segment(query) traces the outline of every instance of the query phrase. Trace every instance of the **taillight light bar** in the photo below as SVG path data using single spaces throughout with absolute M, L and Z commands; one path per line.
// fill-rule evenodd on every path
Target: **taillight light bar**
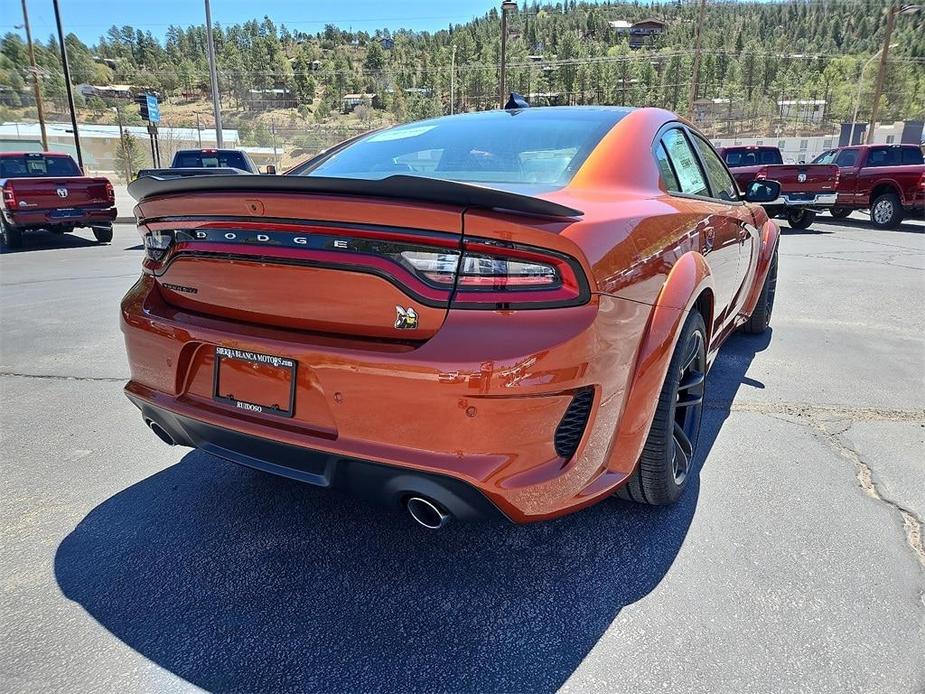
M 2 188 L 2 197 L 4 205 L 7 209 L 15 209 L 16 205 L 16 200 L 15 193 L 9 181 Z
M 106 194 L 107 202 L 111 204 L 115 202 L 114 189 L 110 181 L 106 181 L 105 186 L 105 190 Z
M 590 299 L 590 287 L 579 262 L 570 256 L 547 249 L 484 238 L 461 238 L 456 235 L 395 229 L 313 226 L 292 231 L 211 227 L 183 230 L 153 230 L 143 234 L 145 252 L 144 269 L 155 275 L 163 274 L 173 258 L 180 254 L 235 257 L 290 264 L 303 264 L 375 274 L 389 281 L 425 305 L 459 308 L 487 309 L 538 308 L 581 305 Z

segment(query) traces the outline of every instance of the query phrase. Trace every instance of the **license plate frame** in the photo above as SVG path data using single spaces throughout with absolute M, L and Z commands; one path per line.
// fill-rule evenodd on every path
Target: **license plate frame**
M 213 399 L 247 413 L 261 415 L 266 414 L 291 419 L 294 415 L 298 365 L 297 361 L 290 358 L 220 346 L 214 348 L 214 361 L 212 391 Z M 287 371 L 289 382 L 288 402 L 285 410 L 276 404 L 271 405 L 235 398 L 233 394 L 223 395 L 221 391 L 221 382 L 222 364 L 225 361 L 244 363 Z

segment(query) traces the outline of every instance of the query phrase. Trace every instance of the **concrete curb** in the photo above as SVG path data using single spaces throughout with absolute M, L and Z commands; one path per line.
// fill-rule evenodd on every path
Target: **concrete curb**
M 114 224 L 130 224 L 134 225 L 136 221 L 134 216 L 128 217 L 123 217 L 119 216 L 114 220 Z

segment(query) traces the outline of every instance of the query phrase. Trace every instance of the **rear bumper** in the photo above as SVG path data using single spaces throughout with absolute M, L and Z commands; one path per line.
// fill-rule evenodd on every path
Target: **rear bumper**
M 802 194 L 786 193 L 782 195 L 772 203 L 769 203 L 765 206 L 772 207 L 782 206 L 795 207 L 830 207 L 836 205 L 837 199 L 837 192 L 818 193 L 811 198 L 804 197 Z
M 427 343 L 412 345 L 345 339 L 253 325 L 189 313 L 165 304 L 153 280 L 146 275 L 129 291 L 122 303 L 122 325 L 132 377 L 125 389 L 130 400 L 183 441 L 239 462 L 325 486 L 340 473 L 298 469 L 291 461 L 320 455 L 330 460 L 365 461 L 402 470 L 409 479 L 434 475 L 453 479 L 473 489 L 515 523 L 550 519 L 584 507 L 611 493 L 634 470 L 639 450 L 611 450 L 635 364 L 638 344 L 649 315 L 647 306 L 599 295 L 582 307 L 521 311 L 450 311 L 442 328 Z M 211 397 L 215 349 L 219 346 L 290 358 L 298 362 L 293 416 L 289 418 L 248 413 Z M 593 390 L 593 404 L 574 454 L 565 459 L 556 451 L 556 432 L 578 392 Z M 212 437 L 223 431 L 235 433 L 234 446 Z M 286 456 L 265 448 L 262 440 L 285 446 Z M 346 481 L 341 485 L 353 490 L 358 484 Z M 365 474 L 351 462 L 356 475 Z M 269 452 L 253 454 L 253 447 Z
M 74 214 L 63 216 L 55 214 L 57 210 L 4 210 L 3 214 L 6 221 L 13 226 L 20 228 L 44 228 L 57 225 L 70 225 L 81 227 L 110 224 L 117 218 L 117 209 L 113 207 L 108 209 L 86 208 L 76 208 Z
M 175 444 L 198 448 L 228 461 L 317 486 L 341 490 L 398 511 L 409 496 L 423 496 L 439 503 L 455 518 L 465 521 L 505 517 L 487 498 L 472 486 L 449 476 L 410 470 L 365 460 L 292 446 L 268 439 L 254 437 L 216 426 L 157 407 L 130 393 L 127 397 L 140 409 L 145 422 L 154 422 L 168 434 Z

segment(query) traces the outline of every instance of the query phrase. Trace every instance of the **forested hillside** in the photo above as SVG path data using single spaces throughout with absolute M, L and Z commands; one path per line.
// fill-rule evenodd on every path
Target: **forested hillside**
M 501 19 L 494 9 L 485 16 L 433 33 L 383 29 L 374 33 L 348 32 L 331 25 L 315 35 L 294 31 L 267 18 L 218 28 L 215 36 L 223 102 L 232 125 L 263 127 L 253 111 L 278 113 L 271 90 L 289 90 L 297 102 L 286 110 L 286 127 L 341 122 L 342 99 L 346 93 L 376 93 L 376 109 L 364 109 L 353 118 L 387 122 L 450 112 L 451 78 L 455 76 L 454 110 L 496 107 Z M 719 127 L 741 131 L 771 127 L 778 99 L 826 99 L 825 122 L 851 120 L 860 66 L 881 47 L 887 2 L 880 0 L 808 0 L 795 2 L 734 3 L 709 1 L 703 35 L 704 50 L 698 98 L 730 98 L 730 119 Z M 509 88 L 537 95 L 538 102 L 658 105 L 684 113 L 688 109 L 697 3 L 569 3 L 552 5 L 522 3 L 509 19 Z M 208 87 L 204 26 L 169 28 L 162 42 L 140 28 L 114 26 L 91 47 L 70 35 L 67 40 L 74 83 L 134 85 L 156 89 L 170 102 L 164 111 L 168 119 L 175 103 L 174 121 L 191 117 L 179 105 L 205 100 Z M 925 13 L 897 18 L 882 114 L 884 119 L 925 118 Z M 26 47 L 19 34 L 9 33 L 3 38 L 0 74 L 9 116 L 21 93 L 28 100 Z M 637 21 L 651 16 L 667 23 L 667 31 L 642 50 L 630 50 L 626 37 L 609 24 L 615 20 Z M 36 45 L 45 93 L 60 106 L 63 87 L 56 42 L 51 38 Z M 867 70 L 861 117 L 868 111 L 876 61 Z M 86 103 L 87 115 L 107 119 L 105 104 Z M 802 125 L 777 122 L 777 129 Z

